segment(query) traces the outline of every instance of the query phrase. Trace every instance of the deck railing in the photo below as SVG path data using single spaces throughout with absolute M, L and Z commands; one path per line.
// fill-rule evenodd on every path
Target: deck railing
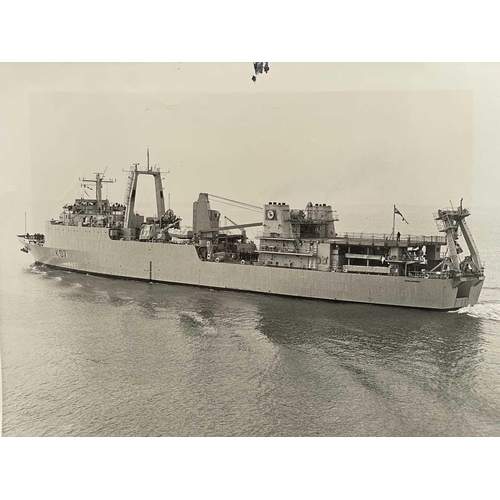
M 418 278 L 431 279 L 449 279 L 452 275 L 448 272 L 429 272 L 424 271 L 420 272 L 410 272 L 408 273 L 408 277 Z
M 264 253 L 273 253 L 288 254 L 292 254 L 310 256 L 314 255 L 316 253 L 313 248 L 305 249 L 307 248 L 297 248 L 287 247 L 268 245 L 261 245 L 257 252 Z
M 342 233 L 337 233 L 334 237 L 326 238 L 329 240 L 335 240 L 342 239 L 354 241 L 365 241 L 383 243 L 393 243 L 397 242 L 397 235 L 384 233 L 344 232 Z M 408 235 L 400 235 L 399 242 L 408 246 L 415 246 L 427 244 L 434 245 L 446 245 L 446 237 L 442 236 Z M 273 233 L 272 235 L 265 235 L 261 231 L 255 236 L 259 239 L 281 239 L 279 235 Z M 282 238 L 290 240 L 294 238 L 293 237 Z
M 334 239 L 365 240 L 381 240 L 391 242 L 397 241 L 397 236 L 392 234 L 368 233 L 362 233 L 346 232 L 344 233 L 337 233 Z M 438 236 L 412 235 L 408 234 L 406 235 L 400 235 L 399 241 L 402 243 L 406 243 L 410 246 L 413 244 L 446 244 L 446 237 Z

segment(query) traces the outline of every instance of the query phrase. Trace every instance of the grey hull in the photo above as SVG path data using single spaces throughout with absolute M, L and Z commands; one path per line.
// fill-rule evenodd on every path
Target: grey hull
M 468 278 L 464 281 L 449 279 L 425 279 L 390 276 L 382 276 L 269 267 L 235 263 L 220 263 L 201 261 L 193 245 L 150 243 L 134 241 L 121 241 L 109 239 L 109 229 L 79 227 L 48 224 L 46 228 L 46 243 L 42 246 L 34 244 L 27 245 L 35 261 L 46 265 L 63 269 L 122 278 L 137 279 L 224 289 L 318 299 L 444 310 L 451 310 L 477 303 L 485 278 Z

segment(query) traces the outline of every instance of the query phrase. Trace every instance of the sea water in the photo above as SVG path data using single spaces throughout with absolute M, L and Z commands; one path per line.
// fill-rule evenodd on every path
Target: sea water
M 469 221 L 486 267 L 486 282 L 478 304 L 452 313 L 358 304 L 338 303 L 110 279 L 49 269 L 31 262 L 31 256 L 19 252 L 20 245 L 14 239 L 3 247 L 1 263 L 1 349 L 3 404 L 3 436 L 492 436 L 500 436 L 500 296 L 500 226 L 492 226 L 487 211 L 475 210 Z M 349 225 L 339 221 L 338 231 L 384 232 L 376 212 L 369 209 L 349 212 Z M 431 215 L 419 209 L 404 215 L 413 224 L 407 227 L 399 220 L 400 233 L 436 234 Z

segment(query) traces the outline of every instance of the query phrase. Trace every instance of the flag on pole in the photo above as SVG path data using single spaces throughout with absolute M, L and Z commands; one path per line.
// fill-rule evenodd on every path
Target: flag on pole
M 394 207 L 394 213 L 401 216 L 403 221 L 407 223 L 408 224 L 409 224 L 407 220 L 405 219 L 403 215 L 396 207 L 395 205 Z

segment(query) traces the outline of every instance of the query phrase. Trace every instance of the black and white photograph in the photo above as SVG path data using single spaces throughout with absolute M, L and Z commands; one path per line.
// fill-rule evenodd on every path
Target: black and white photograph
M 358 62 L 228 61 L 211 62 L 207 61 L 79 62 L 4 62 L 0 64 L 2 168 L 0 190 L 2 229 L 0 253 L 1 435 L 13 438 L 115 438 L 126 447 L 130 438 L 155 438 L 166 451 L 175 437 L 189 443 L 223 443 L 219 438 L 246 438 L 247 447 L 263 442 L 269 455 L 276 441 L 256 438 L 293 438 L 290 447 L 315 437 L 329 451 L 352 442 L 332 438 L 398 438 L 359 443 L 407 443 L 402 438 L 497 438 L 500 434 L 500 228 L 498 219 L 500 177 L 500 62 Z

